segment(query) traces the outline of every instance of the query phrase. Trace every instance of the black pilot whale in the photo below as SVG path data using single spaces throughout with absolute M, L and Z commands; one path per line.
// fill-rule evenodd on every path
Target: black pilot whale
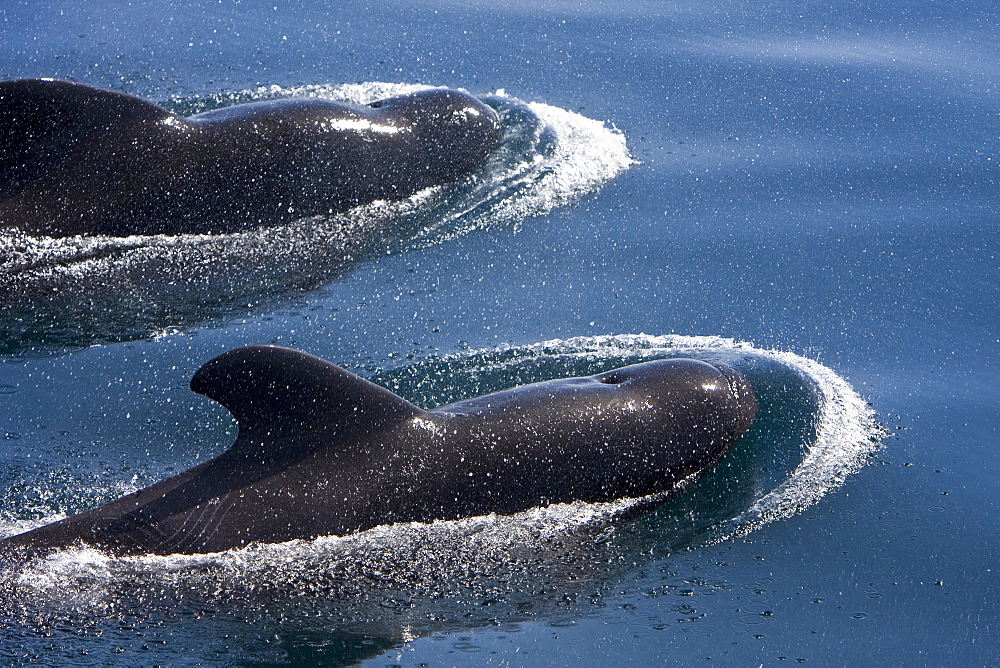
M 121 555 L 216 552 L 257 542 L 275 542 L 352 533 L 388 523 L 462 518 L 490 513 L 508 514 L 555 502 L 600 502 L 672 491 L 680 481 L 713 465 L 752 424 L 757 406 L 753 391 L 739 372 L 728 367 L 689 359 L 654 360 L 590 376 L 534 383 L 425 411 L 385 389 L 317 357 L 286 348 L 257 346 L 235 349 L 208 362 L 192 377 L 191 388 L 223 404 L 239 422 L 239 437 L 227 452 L 183 473 L 98 508 L 0 541 L 0 552 L 32 556 L 83 542 Z
M 494 148 L 499 135 L 498 117 L 492 109 L 463 91 L 433 89 L 378 101 L 365 106 L 352 106 L 321 99 L 287 99 L 241 104 L 183 117 L 135 96 L 59 80 L 0 81 L 0 228 L 15 228 L 31 234 L 62 236 L 81 234 L 131 235 L 224 232 L 280 223 L 312 215 L 334 213 L 377 200 L 399 200 L 426 188 L 451 183 L 471 174 Z

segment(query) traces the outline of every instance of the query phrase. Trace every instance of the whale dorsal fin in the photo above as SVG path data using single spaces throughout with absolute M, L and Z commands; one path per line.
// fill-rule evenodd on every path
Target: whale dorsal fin
M 111 128 L 126 120 L 161 120 L 173 116 L 170 112 L 154 104 L 132 95 L 99 89 L 79 83 L 57 80 L 26 79 L 0 82 L 0 174 L 14 168 L 26 166 L 36 160 L 55 159 L 91 131 Z
M 388 390 L 324 360 L 300 351 L 274 346 L 249 346 L 227 352 L 209 361 L 196 372 L 191 381 L 191 389 L 220 403 L 230 411 L 239 424 L 239 437 L 233 448 L 248 440 L 259 442 L 319 432 L 332 432 L 336 435 L 370 432 L 389 424 L 421 414 L 422 410 Z

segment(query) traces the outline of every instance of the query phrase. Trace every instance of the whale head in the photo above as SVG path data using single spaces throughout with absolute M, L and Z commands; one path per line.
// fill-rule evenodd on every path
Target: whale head
M 605 372 L 583 379 L 582 387 L 590 397 L 582 400 L 583 408 L 600 417 L 600 423 L 610 428 L 598 430 L 594 442 L 599 453 L 611 452 L 620 459 L 620 467 L 627 470 L 629 463 L 642 462 L 634 470 L 635 493 L 639 494 L 668 491 L 672 488 L 664 483 L 676 484 L 711 467 L 723 457 L 752 426 L 757 412 L 757 403 L 753 389 L 742 374 L 729 366 L 690 359 L 664 359 L 637 364 Z
M 420 161 L 407 161 L 411 164 L 419 163 L 420 167 L 408 176 L 412 180 L 425 182 L 428 186 L 457 179 L 475 169 L 491 153 L 499 138 L 500 124 L 497 112 L 476 98 L 458 90 L 432 89 L 377 101 L 368 105 L 367 116 L 380 123 L 400 128 L 400 140 L 405 138 L 408 151 L 417 145 L 422 156 Z M 392 160 L 391 154 L 386 154 L 387 162 Z
M 517 450 L 522 458 L 534 460 L 532 476 L 538 479 L 561 478 L 566 498 L 595 501 L 671 491 L 677 483 L 714 465 L 752 425 L 758 406 L 752 388 L 742 374 L 728 366 L 691 359 L 663 359 L 632 365 L 585 377 L 564 378 L 526 385 L 445 406 L 434 412 L 481 421 L 518 442 Z
M 588 379 L 615 388 L 620 395 L 615 401 L 643 407 L 653 421 L 668 420 L 673 424 L 684 422 L 680 429 L 694 433 L 722 428 L 722 432 L 740 435 L 749 429 L 756 414 L 757 404 L 754 392 L 744 376 L 730 366 L 691 359 L 666 359 L 631 365 L 592 376 Z

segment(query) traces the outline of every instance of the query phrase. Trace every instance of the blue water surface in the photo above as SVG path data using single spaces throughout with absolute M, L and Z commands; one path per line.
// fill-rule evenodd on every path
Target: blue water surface
M 73 554 L 3 577 L 0 654 L 6 662 L 58 665 L 702 665 L 991 665 L 1000 662 L 997 539 L 1000 491 L 996 370 L 1000 361 L 1000 183 L 1000 18 L 992 2 L 452 2 L 132 1 L 128 3 L 10 0 L 0 7 L 0 79 L 62 77 L 175 105 L 264 95 L 262 85 L 291 95 L 305 86 L 378 82 L 458 87 L 519 105 L 505 123 L 511 133 L 560 110 L 605 124 L 603 138 L 623 136 L 634 163 L 551 203 L 515 183 L 506 201 L 498 187 L 470 212 L 444 206 L 424 237 L 369 249 L 350 262 L 312 273 L 248 274 L 194 296 L 119 282 L 60 302 L 37 292 L 0 312 L 0 510 L 6 533 L 114 498 L 224 451 L 236 432 L 224 410 L 187 390 L 189 377 L 204 361 L 239 344 L 272 343 L 305 349 L 431 404 L 500 385 L 595 369 L 655 344 L 625 335 L 680 335 L 693 355 L 726 357 L 754 380 L 767 415 L 749 442 L 687 498 L 637 516 L 592 511 L 381 532 L 367 538 L 284 550 L 268 547 L 202 561 L 115 561 L 97 553 Z M 821 492 L 799 510 L 713 532 L 796 473 L 822 429 L 815 380 L 779 351 L 820 363 L 870 403 L 879 426 L 866 433 L 881 444 L 873 454 L 843 462 L 846 480 L 823 479 Z M 511 139 L 509 161 L 549 151 L 544 137 L 525 149 Z M 85 275 L 58 283 L 66 293 L 90 280 Z M 501 216 L 500 203 L 518 198 L 524 206 Z

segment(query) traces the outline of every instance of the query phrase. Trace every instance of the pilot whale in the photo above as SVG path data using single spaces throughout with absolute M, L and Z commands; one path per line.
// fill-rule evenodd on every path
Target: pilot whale
M 491 513 L 508 514 L 556 502 L 599 502 L 671 492 L 684 480 L 713 466 L 752 424 L 757 406 L 753 390 L 740 373 L 724 365 L 688 359 L 653 360 L 586 377 L 568 378 L 526 385 L 424 411 L 386 389 L 312 355 L 281 347 L 256 346 L 234 349 L 206 363 L 193 377 L 190 388 L 224 405 L 238 421 L 238 438 L 226 452 L 185 472 L 95 509 L 0 541 L 0 553 L 31 556 L 84 543 L 121 555 L 215 552 L 248 545 L 353 533 L 389 523 L 454 519 Z
M 17 80 L 0 82 L 0 227 L 49 236 L 214 233 L 276 224 L 313 215 L 335 213 L 378 200 L 400 200 L 429 187 L 448 184 L 466 177 L 482 164 L 499 139 L 498 115 L 475 97 L 457 90 L 432 89 L 354 107 L 321 99 L 285 99 L 234 105 L 183 118 L 139 97 L 61 80 Z

